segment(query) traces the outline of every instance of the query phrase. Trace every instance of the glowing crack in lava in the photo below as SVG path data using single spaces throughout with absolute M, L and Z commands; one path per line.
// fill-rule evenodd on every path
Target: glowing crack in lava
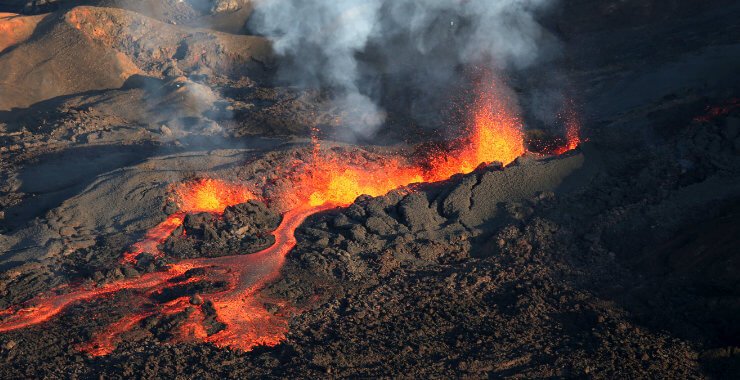
M 289 188 L 282 191 L 280 196 L 295 206 L 283 215 L 283 220 L 274 232 L 275 242 L 271 247 L 253 254 L 182 260 L 168 266 L 167 270 L 93 287 L 62 287 L 0 313 L 0 333 L 44 322 L 61 312 L 70 305 L 128 289 L 133 295 L 127 300 L 133 312 L 95 335 L 93 339 L 78 348 L 94 355 L 103 355 L 114 351 L 119 334 L 133 329 L 149 316 L 185 315 L 174 340 L 184 342 L 210 342 L 223 347 L 249 349 L 259 344 L 274 345 L 284 339 L 288 324 L 284 317 L 269 313 L 265 308 L 258 289 L 278 277 L 286 255 L 296 244 L 294 232 L 309 215 L 335 207 L 349 205 L 360 195 L 378 196 L 415 182 L 443 180 L 456 173 L 468 173 L 481 164 L 497 161 L 507 164 L 524 153 L 522 130 L 518 117 L 493 90 L 497 84 L 491 82 L 490 87 L 480 87 L 471 119 L 471 125 L 459 148 L 431 158 L 423 165 L 410 163 L 402 157 L 388 157 L 383 160 L 354 162 L 331 152 L 315 149 L 312 161 L 297 163 L 289 172 L 277 174 L 289 180 Z M 204 180 L 187 183 L 175 189 L 181 210 L 150 231 L 124 255 L 124 262 L 132 262 L 141 251 L 161 255 L 157 248 L 181 223 L 188 212 L 223 212 L 225 207 L 256 198 L 246 187 L 213 180 Z M 205 302 L 199 307 L 191 305 L 189 295 L 166 297 L 167 291 L 204 283 L 223 285 L 199 294 Z M 155 297 L 161 302 L 151 302 Z

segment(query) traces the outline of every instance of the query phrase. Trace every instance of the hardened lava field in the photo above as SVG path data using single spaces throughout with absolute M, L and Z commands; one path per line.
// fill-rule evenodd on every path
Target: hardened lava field
M 740 305 L 737 239 L 740 222 L 740 84 L 737 79 L 740 6 L 734 2 L 668 1 L 411 1 L 189 0 L 179 1 L 0 0 L 0 377 L 5 378 L 465 377 L 476 378 L 733 378 L 740 370 Z

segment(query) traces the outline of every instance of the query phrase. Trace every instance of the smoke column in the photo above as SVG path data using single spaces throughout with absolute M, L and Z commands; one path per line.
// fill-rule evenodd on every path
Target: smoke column
M 335 96 L 326 109 L 339 109 L 347 134 L 362 137 L 371 136 L 384 121 L 385 115 L 382 104 L 395 103 L 381 100 L 392 94 L 413 94 L 413 99 L 400 102 L 417 118 L 424 119 L 425 114 L 434 112 L 451 86 L 460 82 L 460 68 L 485 65 L 498 71 L 524 69 L 537 62 L 543 52 L 557 50 L 557 40 L 536 21 L 537 13 L 546 10 L 552 1 L 547 0 L 290 0 L 254 0 L 255 9 L 250 21 L 251 30 L 270 38 L 276 52 L 282 59 L 277 78 L 292 85 L 331 89 Z

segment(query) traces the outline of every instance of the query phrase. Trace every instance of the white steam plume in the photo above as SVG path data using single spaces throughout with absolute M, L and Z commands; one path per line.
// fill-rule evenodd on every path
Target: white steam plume
M 510 68 L 521 69 L 535 63 L 543 48 L 554 46 L 555 39 L 536 22 L 535 14 L 548 6 L 552 0 L 269 0 L 254 0 L 255 10 L 250 21 L 251 29 L 272 39 L 276 53 L 285 58 L 278 74 L 281 79 L 298 86 L 332 88 L 338 94 L 332 106 L 342 109 L 345 115 L 342 121 L 355 135 L 370 136 L 384 120 L 384 113 L 377 101 L 388 86 L 384 81 L 389 73 L 399 82 L 420 92 L 416 101 L 432 104 L 441 91 L 458 79 L 460 65 L 478 65 L 484 62 L 492 64 L 499 70 Z

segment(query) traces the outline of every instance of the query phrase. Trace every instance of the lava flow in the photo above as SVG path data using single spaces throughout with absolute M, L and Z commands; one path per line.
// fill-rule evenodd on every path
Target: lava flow
M 76 288 L 66 293 L 55 294 L 60 291 L 65 291 L 71 287 L 62 286 L 47 294 L 41 295 L 23 305 L 0 312 L 0 317 L 10 316 L 0 324 L 0 332 L 19 328 L 39 323 L 47 320 L 61 311 L 69 305 L 76 302 L 94 298 L 124 289 L 140 289 L 151 288 L 161 285 L 171 278 L 181 274 L 193 267 L 187 262 L 182 262 L 170 267 L 169 272 L 159 272 L 146 275 L 136 279 L 106 284 L 93 288 Z M 136 256 L 144 251 L 157 255 L 162 255 L 157 248 L 182 222 L 186 212 L 212 211 L 222 211 L 227 206 L 245 202 L 255 197 L 242 186 L 229 185 L 220 181 L 208 179 L 179 188 L 175 191 L 183 200 L 181 211 L 169 216 L 166 220 L 150 230 L 141 242 L 134 244 L 128 252 L 124 254 L 124 261 L 133 261 Z
M 471 172 L 481 164 L 496 161 L 508 164 L 525 153 L 521 121 L 506 100 L 504 96 L 497 91 L 498 84 L 491 76 L 487 76 L 483 82 L 475 91 L 475 102 L 471 108 L 470 127 L 459 148 L 447 152 L 437 151 L 435 155 L 419 165 L 409 163 L 401 157 L 392 157 L 371 163 L 352 164 L 343 156 L 314 154 L 313 161 L 302 167 L 298 176 L 292 179 L 295 184 L 295 195 L 311 206 L 330 202 L 340 205 L 348 205 L 360 195 L 378 196 L 400 187 L 419 182 L 434 182 L 444 180 L 455 174 Z
M 278 276 L 286 255 L 296 244 L 294 233 L 308 215 L 334 207 L 350 205 L 361 194 L 376 196 L 416 182 L 444 180 L 454 174 L 471 172 L 482 163 L 497 161 L 507 164 L 524 153 L 523 135 L 521 123 L 504 98 L 497 96 L 495 81 L 478 89 L 477 100 L 473 109 L 468 136 L 462 138 L 458 148 L 431 158 L 422 164 L 412 164 L 403 157 L 388 157 L 381 160 L 354 162 L 331 152 L 315 149 L 312 160 L 295 164 L 290 172 L 279 174 L 290 180 L 290 186 L 279 195 L 295 207 L 283 215 L 282 224 L 274 231 L 275 243 L 270 247 L 254 254 L 182 260 L 168 266 L 166 270 L 95 287 L 63 287 L 0 313 L 0 332 L 21 328 L 48 320 L 72 304 L 93 299 L 125 289 L 132 290 L 133 313 L 105 329 L 79 348 L 94 355 L 104 355 L 115 349 L 117 337 L 122 333 L 134 329 L 143 320 L 151 316 L 178 315 L 183 316 L 175 341 L 201 341 L 234 348 L 249 349 L 259 344 L 274 345 L 283 339 L 287 331 L 287 321 L 281 316 L 269 313 L 265 308 L 257 291 L 265 284 Z M 246 187 L 213 180 L 186 183 L 175 190 L 180 210 L 150 231 L 124 255 L 124 262 L 134 262 L 141 252 L 163 255 L 157 248 L 183 221 L 188 212 L 223 212 L 225 207 L 257 198 Z M 220 285 L 200 293 L 201 303 L 192 301 L 188 295 L 166 296 L 170 290 L 204 283 Z

